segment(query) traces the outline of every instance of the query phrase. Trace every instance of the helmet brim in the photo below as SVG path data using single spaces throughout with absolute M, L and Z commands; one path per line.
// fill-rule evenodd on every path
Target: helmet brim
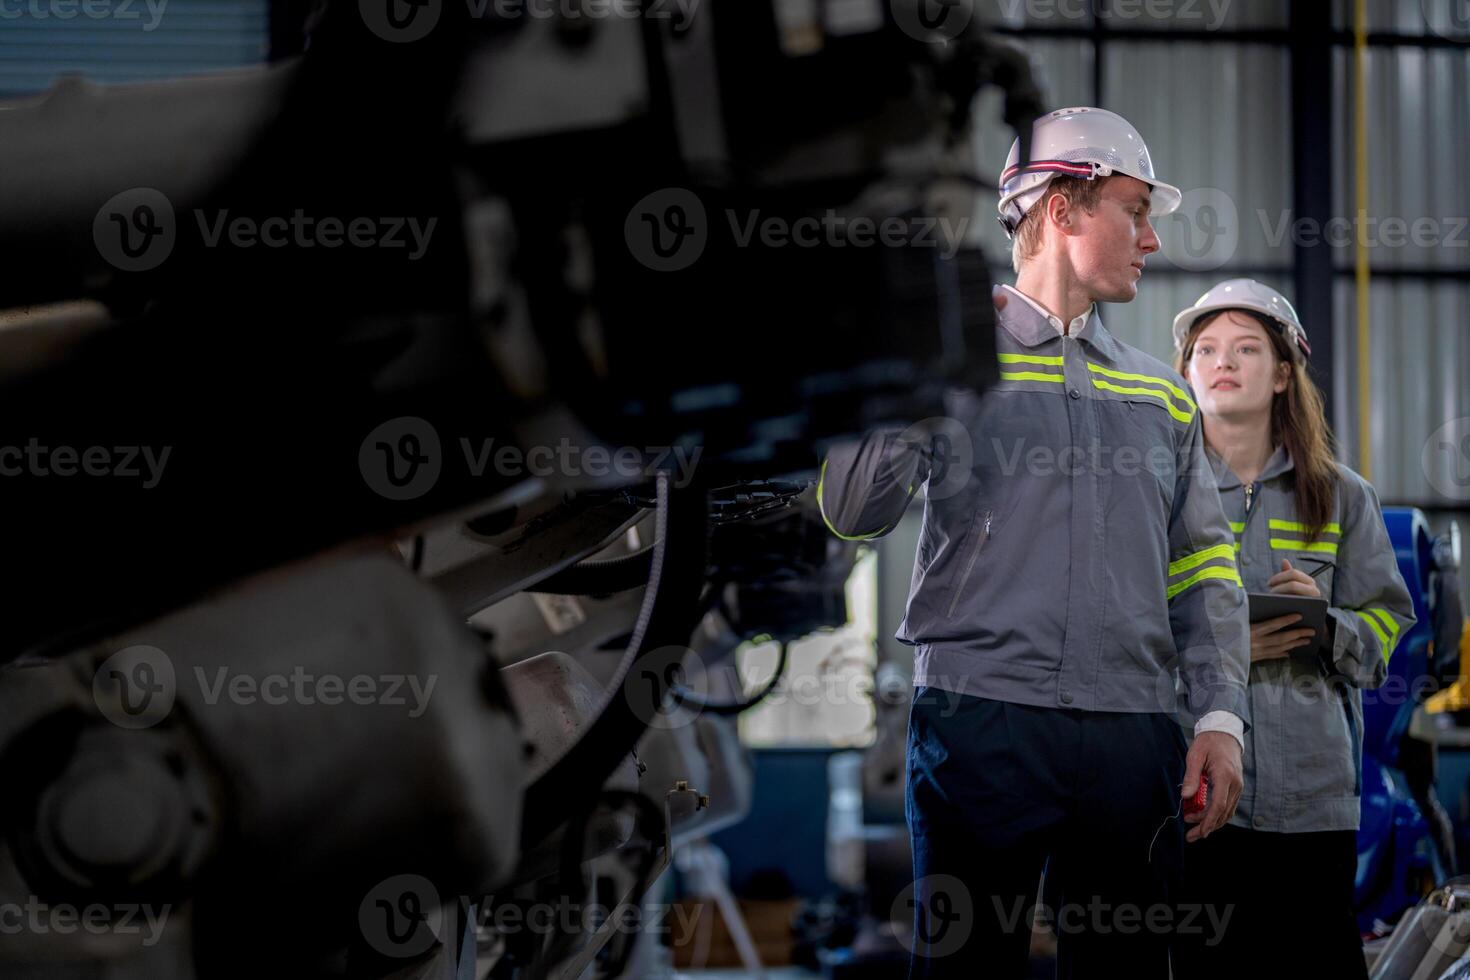
M 1148 178 L 1130 174 L 1138 179 L 1151 186 L 1150 205 L 1150 215 L 1154 217 L 1167 215 L 1177 210 L 1182 201 L 1182 194 L 1178 187 Z
M 1295 360 L 1301 363 L 1306 363 L 1306 353 L 1300 347 L 1295 335 L 1296 326 L 1271 313 L 1237 302 L 1221 302 L 1202 306 L 1192 306 L 1180 312 L 1174 319 L 1172 328 L 1175 350 L 1182 353 L 1188 332 L 1199 319 L 1210 314 L 1226 310 L 1240 310 L 1259 316 L 1263 316 L 1272 321 L 1282 333 Z

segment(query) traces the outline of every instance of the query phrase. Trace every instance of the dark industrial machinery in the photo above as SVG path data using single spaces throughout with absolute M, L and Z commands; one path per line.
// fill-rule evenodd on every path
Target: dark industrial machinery
M 733 717 L 756 700 L 729 664 L 755 635 L 787 641 L 846 621 L 842 587 L 855 547 L 826 533 L 808 487 L 828 440 L 939 412 L 948 386 L 986 387 L 995 368 L 989 272 L 963 231 L 975 212 L 971 99 L 987 83 L 1005 89 L 1005 123 L 1025 135 L 1041 107 L 1024 58 L 922 0 L 836 0 L 542 5 L 335 0 L 301 9 L 301 51 L 252 72 L 101 89 L 74 77 L 0 115 L 0 453 L 17 575 L 0 645 L 0 902 L 43 923 L 0 945 L 0 972 L 13 977 L 451 976 L 568 977 L 624 974 L 633 941 L 616 923 L 638 905 L 678 842 L 741 818 L 751 791 Z M 564 906 L 578 913 L 529 929 L 535 910 Z

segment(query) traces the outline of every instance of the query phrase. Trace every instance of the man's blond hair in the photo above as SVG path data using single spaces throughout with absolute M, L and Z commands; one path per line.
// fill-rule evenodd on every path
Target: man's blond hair
M 1051 195 L 1058 194 L 1072 207 L 1081 209 L 1092 215 L 1100 201 L 1103 185 L 1112 176 L 1090 179 L 1059 175 L 1049 182 L 1040 199 L 1035 202 L 1022 219 L 1014 234 L 1012 244 L 1012 269 L 1019 275 L 1023 263 L 1039 251 L 1042 243 L 1045 220 L 1043 211 Z

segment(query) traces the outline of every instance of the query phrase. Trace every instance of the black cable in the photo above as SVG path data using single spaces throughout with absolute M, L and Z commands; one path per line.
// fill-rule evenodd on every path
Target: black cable
M 707 712 L 717 715 L 735 715 L 750 709 L 762 701 L 772 692 L 783 676 L 787 665 L 789 644 L 784 641 L 780 644 L 779 661 L 772 677 L 758 693 L 741 702 L 711 702 L 706 700 L 704 696 L 681 684 L 672 684 L 670 693 L 679 704 L 701 712 Z
M 596 717 L 575 744 L 524 791 L 522 822 L 522 849 L 530 849 L 565 824 L 567 816 L 593 799 L 659 713 L 672 681 L 669 675 L 686 648 L 694 626 L 705 573 L 708 543 L 706 495 L 701 484 L 675 488 L 672 473 L 660 472 L 657 477 L 657 502 L 652 569 L 630 642 L 610 683 Z
M 600 595 L 633 590 L 647 585 L 653 562 L 654 547 L 650 546 L 637 552 L 616 558 L 601 560 L 588 560 L 577 563 L 541 581 L 528 591 L 564 595 Z

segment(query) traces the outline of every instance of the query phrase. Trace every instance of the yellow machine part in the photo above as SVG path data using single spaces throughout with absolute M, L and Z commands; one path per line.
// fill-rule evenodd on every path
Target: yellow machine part
M 1470 620 L 1467 620 L 1460 641 L 1460 661 L 1459 676 L 1452 685 L 1429 698 L 1425 704 L 1425 710 L 1430 713 L 1451 712 L 1470 709 Z

